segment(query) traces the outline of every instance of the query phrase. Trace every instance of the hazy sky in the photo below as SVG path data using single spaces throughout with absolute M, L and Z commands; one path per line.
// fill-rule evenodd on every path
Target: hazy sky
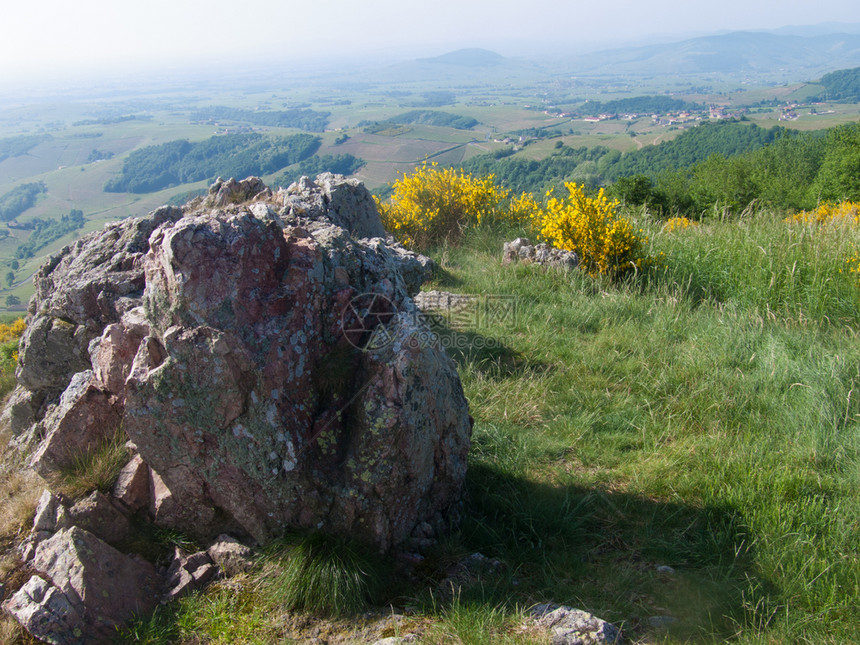
M 283 59 L 338 56 L 344 54 L 403 51 L 417 55 L 435 55 L 459 47 L 487 47 L 506 55 L 524 55 L 545 45 L 567 45 L 573 50 L 605 42 L 608 46 L 658 35 L 817 24 L 828 21 L 860 23 L 860 4 L 855 0 L 726 0 L 691 3 L 674 0 L 575 1 L 553 0 L 362 0 L 130 0 L 15 0 L 5 3 L 0 15 L 3 27 L 0 39 L 0 80 L 42 69 L 61 73 L 71 67 L 102 68 L 143 61 L 174 66 L 276 56 Z

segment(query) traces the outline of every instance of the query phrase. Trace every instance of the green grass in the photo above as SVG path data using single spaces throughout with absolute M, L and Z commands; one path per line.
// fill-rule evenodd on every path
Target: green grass
M 462 601 L 458 593 L 451 601 L 438 611 L 440 621 L 429 629 L 421 641 L 428 643 L 460 643 L 464 645 L 493 645 L 498 644 L 511 645 L 543 644 L 547 641 L 536 631 L 525 630 L 520 627 L 526 623 L 525 615 L 515 609 L 511 610 L 502 606 L 492 607 L 480 602 Z
M 131 456 L 126 444 L 128 439 L 124 432 L 120 430 L 93 449 L 75 459 L 74 463 L 58 472 L 51 482 L 55 490 L 72 499 L 77 499 L 95 490 L 106 493 L 110 491 L 121 471 Z
M 194 594 L 133 623 L 123 637 L 125 642 L 152 644 L 163 643 L 263 644 L 294 642 L 287 637 L 293 626 L 287 624 L 289 613 L 305 613 L 315 618 L 342 618 L 351 620 L 368 608 L 370 601 L 379 601 L 385 579 L 378 560 L 347 540 L 316 534 L 287 537 L 269 545 L 253 573 L 216 584 L 202 594 Z
M 653 236 L 651 245 L 667 254 L 666 267 L 620 286 L 525 266 L 499 267 L 491 236 L 482 233 L 442 256 L 448 278 L 436 286 L 455 284 L 458 292 L 516 294 L 521 305 L 516 324 L 481 332 L 507 341 L 503 352 L 463 351 L 456 355 L 476 422 L 469 477 L 470 507 L 461 537 L 464 549 L 494 554 L 521 569 L 518 586 L 499 589 L 494 601 L 508 597 L 569 602 L 656 638 L 661 632 L 647 626 L 647 617 L 668 614 L 678 619 L 668 631 L 670 642 L 719 639 L 835 642 L 858 638 L 860 574 L 856 536 L 860 507 L 856 501 L 860 427 L 855 390 L 860 382 L 860 350 L 855 343 L 860 306 L 857 282 L 838 271 L 857 234 L 789 227 L 779 218 L 762 213 L 742 222 L 714 222 L 686 232 Z M 676 575 L 657 574 L 658 564 L 672 565 Z
M 127 631 L 123 633 L 119 641 L 123 643 L 137 643 L 142 645 L 207 643 L 213 645 L 270 645 L 274 643 L 290 643 L 273 624 L 270 607 L 259 603 L 246 578 L 213 584 L 204 595 L 196 594 L 182 598 L 176 602 L 159 608 L 153 615 L 133 623 Z
M 814 225 L 786 224 L 783 215 L 765 211 L 748 213 L 731 221 L 722 221 L 720 212 L 698 225 L 680 231 L 664 232 L 660 221 L 644 220 L 643 224 L 650 234 L 653 254 L 665 253 L 665 260 L 658 263 L 663 268 L 646 277 L 658 295 L 667 288 L 676 290 L 679 296 L 692 303 L 703 302 L 722 308 L 816 329 L 824 325 L 855 325 L 858 319 L 858 282 L 845 269 L 845 261 L 860 249 L 860 231 L 853 225 Z

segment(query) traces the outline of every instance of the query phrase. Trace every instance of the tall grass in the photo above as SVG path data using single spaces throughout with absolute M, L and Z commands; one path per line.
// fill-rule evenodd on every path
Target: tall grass
M 51 482 L 55 490 L 73 499 L 81 497 L 95 490 L 109 492 L 131 455 L 127 445 L 128 436 L 120 429 L 91 450 L 77 456 L 71 464 L 51 477 Z
M 651 241 L 653 254 L 664 253 L 663 260 L 649 276 L 651 285 L 674 286 L 682 290 L 688 298 L 730 304 L 785 322 L 800 324 L 825 322 L 854 324 L 860 311 L 856 277 L 844 271 L 846 260 L 854 255 L 860 244 L 860 227 L 850 221 L 825 224 L 787 222 L 782 214 L 761 210 L 733 220 L 708 219 L 700 225 L 667 232 L 659 220 L 646 219 L 644 223 L 652 230 Z
M 275 545 L 271 551 L 269 564 L 261 580 L 261 592 L 275 605 L 287 611 L 302 611 L 321 616 L 342 616 L 355 614 L 367 608 L 369 602 L 379 595 L 382 572 L 372 557 L 357 546 L 344 539 L 332 537 L 320 533 L 307 536 L 295 542 L 291 540 Z
M 860 289 L 854 277 L 839 272 L 855 245 L 855 230 L 789 225 L 773 214 L 763 213 L 738 221 L 714 221 L 665 235 L 647 217 L 654 253 L 666 253 L 663 264 L 620 285 L 585 280 L 582 275 L 519 265 L 499 269 L 480 235 L 469 248 L 447 250 L 442 257 L 449 282 L 457 291 L 516 294 L 522 304 L 516 324 L 482 332 L 507 339 L 507 346 L 493 357 L 460 352 L 457 356 L 476 423 L 469 479 L 471 506 L 462 536 L 468 547 L 496 553 L 529 573 L 499 594 L 572 601 L 641 632 L 656 632 L 646 621 L 649 615 L 672 614 L 668 638 L 679 641 L 734 637 L 743 642 L 776 639 L 838 642 L 860 638 L 860 552 L 856 539 L 860 510 L 857 498 L 860 457 L 860 348 L 856 339 L 860 313 Z M 661 562 L 678 570 L 669 581 L 655 571 Z

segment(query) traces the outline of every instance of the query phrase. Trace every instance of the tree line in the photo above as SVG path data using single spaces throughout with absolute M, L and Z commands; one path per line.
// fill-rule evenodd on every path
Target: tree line
M 671 112 L 702 110 L 703 106 L 667 96 L 641 96 L 612 100 L 604 102 L 598 101 L 588 101 L 574 110 L 582 115 L 619 114 L 665 114 Z
M 10 157 L 20 156 L 27 153 L 31 149 L 44 141 L 51 139 L 51 135 L 43 134 L 35 135 L 22 135 L 0 139 L 0 162 Z
M 0 220 L 8 222 L 16 217 L 34 205 L 39 195 L 48 191 L 45 183 L 40 181 L 22 184 L 17 186 L 0 197 Z
M 258 133 L 216 136 L 200 142 L 192 143 L 186 140 L 178 140 L 133 151 L 125 161 L 120 175 L 108 181 L 103 189 L 107 192 L 120 192 L 141 193 L 152 192 L 177 185 L 205 180 L 212 180 L 219 176 L 242 178 L 252 175 L 270 174 L 312 156 L 320 146 L 320 139 L 312 135 L 302 134 L 280 137 L 268 137 Z
M 81 228 L 85 225 L 84 213 L 77 209 L 72 209 L 68 215 L 64 215 L 58 220 L 49 220 L 38 218 L 32 220 L 33 231 L 26 242 L 18 246 L 15 252 L 15 258 L 22 259 L 33 257 L 36 253 L 49 244 L 59 239 L 65 235 Z
M 323 132 L 328 124 L 329 112 L 325 112 L 302 108 L 294 108 L 279 111 L 271 110 L 250 110 L 220 106 L 211 106 L 193 112 L 190 117 L 191 121 L 196 122 L 231 121 L 263 126 L 296 128 L 310 132 Z
M 388 130 L 394 125 L 410 125 L 414 124 L 444 127 L 466 130 L 471 129 L 479 123 L 475 118 L 462 116 L 442 111 L 430 110 L 413 110 L 382 121 L 361 121 L 356 125 L 363 128 L 366 133 L 374 134 Z
M 666 213 L 679 212 L 695 215 L 716 207 L 737 212 L 756 202 L 787 210 L 811 209 L 822 200 L 860 199 L 860 122 L 823 131 L 799 132 L 778 127 L 764 128 L 742 120 L 704 124 L 684 132 L 673 140 L 623 154 L 605 147 L 573 148 L 562 145 L 548 158 L 536 161 L 516 157 L 500 158 L 498 154 L 481 155 L 462 163 L 463 169 L 478 175 L 494 174 L 500 183 L 518 192 L 525 191 L 539 194 L 553 188 L 561 188 L 565 181 L 575 181 L 594 190 L 601 186 L 607 187 L 611 194 L 631 204 L 648 204 L 654 210 Z
M 654 179 L 663 172 L 687 167 L 703 161 L 712 155 L 731 156 L 762 147 L 784 136 L 795 136 L 782 127 L 763 128 L 746 121 L 728 120 L 703 124 L 685 131 L 672 140 L 626 153 L 600 146 L 574 148 L 561 144 L 551 156 L 539 161 L 529 160 L 520 157 L 500 158 L 510 155 L 510 149 L 473 157 L 462 164 L 463 169 L 476 174 L 495 174 L 505 185 L 518 192 L 540 192 L 552 187 L 560 187 L 564 181 L 572 179 L 593 187 L 610 184 L 620 178 L 642 174 Z
M 858 68 L 839 70 L 824 75 L 819 82 L 822 86 L 823 90 L 817 98 L 821 100 L 837 101 L 849 103 L 860 102 L 860 66 Z

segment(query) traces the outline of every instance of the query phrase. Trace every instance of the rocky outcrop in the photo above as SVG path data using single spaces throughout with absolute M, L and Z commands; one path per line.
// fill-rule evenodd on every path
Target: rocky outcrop
M 217 575 L 218 569 L 207 552 L 203 551 L 187 555 L 176 546 L 173 559 L 166 573 L 166 590 L 163 597 L 168 602 L 201 588 Z
M 93 593 L 73 595 L 40 553 L 45 544 L 88 544 L 99 553 L 128 539 L 130 514 L 178 530 L 207 543 L 223 532 L 261 543 L 291 528 L 329 531 L 363 541 L 383 552 L 430 539 L 457 517 L 472 423 L 455 367 L 418 316 L 412 298 L 430 270 L 430 261 L 386 240 L 372 198 L 360 183 L 327 174 L 273 193 L 258 179 L 218 181 L 208 195 L 180 208 L 162 208 L 145 217 L 113 224 L 68 246 L 38 271 L 28 330 L 22 339 L 16 391 L 6 412 L 17 445 L 46 479 L 125 432 L 135 457 L 123 468 L 110 496 L 98 492 L 74 504 L 44 496 L 27 554 L 39 575 L 9 610 L 26 624 L 60 625 L 53 618 L 64 601 L 53 589 L 58 589 L 86 623 Z M 209 579 L 218 564 L 239 571 L 247 553 L 222 539 L 219 549 L 175 560 L 168 595 L 174 597 Z

